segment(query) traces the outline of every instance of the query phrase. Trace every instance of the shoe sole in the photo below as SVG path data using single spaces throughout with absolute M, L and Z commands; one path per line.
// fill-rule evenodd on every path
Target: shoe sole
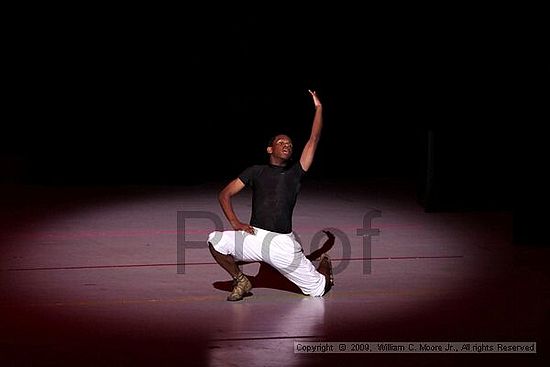
M 251 292 L 248 292 L 244 294 L 241 298 L 235 299 L 230 299 L 228 296 L 227 301 L 234 302 L 242 300 L 247 297 L 249 297 L 253 295 Z
M 328 265 L 329 273 L 329 281 L 331 286 L 335 285 L 334 284 L 334 279 L 333 275 L 332 264 L 331 259 L 327 256 L 329 255 L 322 255 L 321 258 L 321 262 L 326 261 Z

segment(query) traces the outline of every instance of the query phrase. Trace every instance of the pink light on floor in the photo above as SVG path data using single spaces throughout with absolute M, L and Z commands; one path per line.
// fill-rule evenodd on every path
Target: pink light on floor
M 499 322 L 513 314 L 510 307 L 490 308 L 511 290 L 499 291 L 494 288 L 517 264 L 517 248 L 511 246 L 509 213 L 425 213 L 411 197 L 399 192 L 377 192 L 376 196 L 348 189 L 347 195 L 323 197 L 319 192 L 305 188 L 295 211 L 295 224 L 306 253 L 310 252 L 313 236 L 323 228 L 337 228 L 348 238 L 350 247 L 347 254 L 341 239 L 337 238 L 331 252 L 335 268 L 340 266 L 334 289 L 324 298 L 316 300 L 274 287 L 260 287 L 253 290 L 253 296 L 235 304 L 225 301 L 226 293 L 212 285 L 229 280 L 227 274 L 215 264 L 205 248 L 188 248 L 185 254 L 185 273 L 178 273 L 177 212 L 183 210 L 212 212 L 222 218 L 213 187 L 198 188 L 176 188 L 127 197 L 119 195 L 87 199 L 82 205 L 58 206 L 55 216 L 16 222 L 11 230 L 4 230 L 1 263 L 2 297 L 0 307 L 7 322 L 3 338 L 7 341 L 15 329 L 27 332 L 17 334 L 16 345 L 21 350 L 45 337 L 58 347 L 72 334 L 79 351 L 91 340 L 100 340 L 98 345 L 110 358 L 122 358 L 116 350 L 108 347 L 109 340 L 124 346 L 153 344 L 153 351 L 140 354 L 149 362 L 167 345 L 169 358 L 184 358 L 182 351 L 197 350 L 200 360 L 197 365 L 222 363 L 238 346 L 242 360 L 263 362 L 268 357 L 274 364 L 300 365 L 316 357 L 296 356 L 291 350 L 295 339 L 351 340 L 355 338 L 377 340 L 397 338 L 443 338 L 476 336 L 484 330 L 494 330 L 486 335 L 510 336 L 510 327 Z M 542 317 L 543 303 L 525 303 L 537 299 L 533 290 L 543 286 L 532 282 L 527 288 L 516 288 L 531 272 L 506 283 L 525 300 L 520 304 L 530 311 L 530 320 L 524 320 L 520 329 L 524 338 L 541 335 L 535 323 Z M 383 215 L 373 221 L 372 227 L 380 229 L 379 235 L 372 237 L 370 253 L 364 254 L 363 238 L 356 234 L 369 207 L 379 209 Z M 209 220 L 193 219 L 187 225 L 189 240 L 198 241 L 214 227 Z M 244 198 L 234 205 L 238 214 L 246 219 L 249 207 Z M 257 263 L 243 266 L 245 273 L 256 275 Z M 370 262 L 370 273 L 364 273 L 365 260 Z M 484 318 L 492 313 L 495 319 Z

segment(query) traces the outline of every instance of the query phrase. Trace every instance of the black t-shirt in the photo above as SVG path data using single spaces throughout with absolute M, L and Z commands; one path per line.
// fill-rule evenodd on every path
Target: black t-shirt
M 252 209 L 250 225 L 278 233 L 288 233 L 292 232 L 292 214 L 300 187 L 301 180 L 305 172 L 298 161 L 288 166 L 282 167 L 269 164 L 265 165 L 255 165 L 246 169 L 239 175 L 239 179 L 246 185 L 252 188 L 253 192 L 252 203 Z

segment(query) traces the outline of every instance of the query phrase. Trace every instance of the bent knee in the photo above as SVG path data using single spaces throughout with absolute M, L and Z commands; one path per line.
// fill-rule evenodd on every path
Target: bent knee
M 214 253 L 223 254 L 218 250 L 216 249 L 214 245 L 210 242 L 207 242 L 208 244 L 209 249 L 211 253 L 212 253 L 216 252 Z
M 209 243 L 216 243 L 220 240 L 223 233 L 219 231 L 213 231 L 208 234 L 207 241 Z
M 214 255 L 216 254 L 227 255 L 231 253 L 230 249 L 228 247 L 228 243 L 227 239 L 223 237 L 223 232 L 217 231 L 209 233 L 207 242 L 209 248 L 211 252 L 215 251 Z

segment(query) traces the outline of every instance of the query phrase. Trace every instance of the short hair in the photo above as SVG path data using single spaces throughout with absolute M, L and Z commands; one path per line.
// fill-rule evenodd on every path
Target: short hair
M 269 139 L 267 147 L 272 146 L 275 142 L 276 138 L 283 135 L 284 136 L 286 136 L 290 138 L 289 135 L 283 133 L 279 133 L 274 135 Z

